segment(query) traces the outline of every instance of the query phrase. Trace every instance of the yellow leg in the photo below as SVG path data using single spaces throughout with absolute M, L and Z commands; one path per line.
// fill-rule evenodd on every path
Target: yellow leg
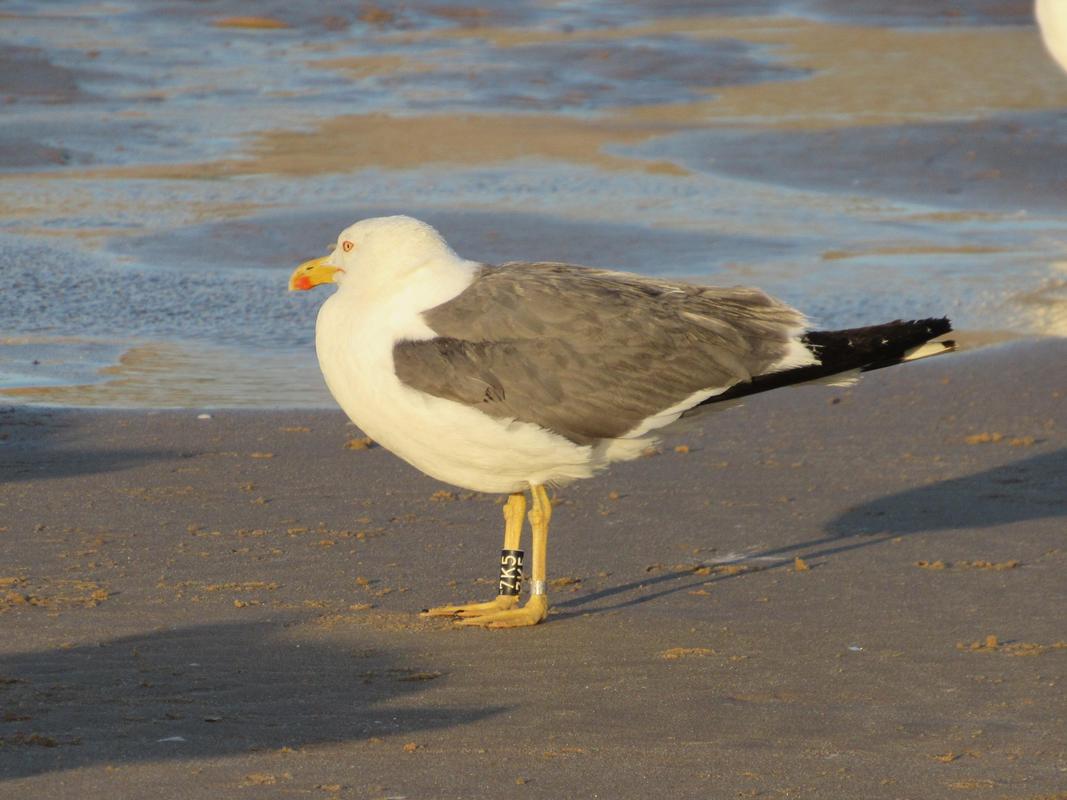
M 535 625 L 544 620 L 548 612 L 546 588 L 546 580 L 547 539 L 552 510 L 551 503 L 546 491 L 542 485 L 531 486 L 533 505 L 529 515 L 532 531 L 532 577 L 530 582 L 531 596 L 527 603 L 521 608 L 513 608 L 458 621 L 459 625 L 475 625 L 493 628 L 505 628 L 529 626 Z
M 506 595 L 500 594 L 492 601 L 459 605 L 450 605 L 435 607 L 422 612 L 422 616 L 446 616 L 475 617 L 494 613 L 514 608 L 518 603 L 518 597 L 514 595 Z M 521 492 L 511 494 L 503 509 L 505 528 L 504 549 L 519 550 L 526 505 L 525 495 Z

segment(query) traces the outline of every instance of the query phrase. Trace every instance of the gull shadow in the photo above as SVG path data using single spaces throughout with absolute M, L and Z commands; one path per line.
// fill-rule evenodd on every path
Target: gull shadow
M 69 416 L 64 412 L 22 407 L 0 407 L 0 484 L 118 471 L 138 466 L 149 462 L 181 458 L 184 454 L 172 450 L 157 448 L 106 449 L 97 447 L 78 447 L 70 445 L 71 433 L 77 429 L 77 416 Z
M 41 448 L 31 452 L 0 454 L 0 484 L 27 481 L 68 477 L 129 469 L 149 462 L 181 458 L 181 454 L 175 451 L 146 449 L 99 450 L 91 449 Z
M 831 520 L 825 528 L 826 535 L 797 543 L 768 548 L 746 554 L 742 562 L 754 562 L 761 571 L 788 568 L 798 556 L 806 560 L 826 559 L 848 551 L 879 545 L 904 535 L 999 527 L 1027 521 L 1067 517 L 1067 448 L 975 473 L 901 491 L 850 508 Z M 565 611 L 557 618 L 615 610 L 648 602 L 682 591 L 739 577 L 745 572 L 694 577 L 691 570 L 677 570 L 633 581 L 554 604 L 555 609 Z M 588 604 L 640 590 L 641 595 L 588 609 Z
M 855 506 L 832 520 L 825 529 L 833 536 L 843 537 L 877 533 L 898 535 L 959 529 L 988 528 L 1032 520 L 1067 516 L 1067 448 L 996 467 L 971 475 L 941 481 L 925 486 L 913 488 Z
M 418 661 L 361 645 L 351 627 L 345 629 L 345 642 L 296 640 L 283 635 L 284 626 L 276 622 L 203 625 L 125 637 L 71 649 L 21 653 L 0 657 L 0 781 L 94 764 L 219 757 L 281 748 L 347 742 L 470 723 L 507 709 L 502 707 L 450 708 L 431 703 L 413 709 L 408 698 L 449 680 L 421 657 Z M 390 707 L 394 701 L 403 699 L 403 707 Z

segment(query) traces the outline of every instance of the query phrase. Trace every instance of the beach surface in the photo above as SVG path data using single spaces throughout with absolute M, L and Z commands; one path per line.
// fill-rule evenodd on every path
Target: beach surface
M 493 632 L 418 617 L 424 606 L 492 597 L 502 529 L 500 498 L 457 491 L 423 476 L 379 447 L 369 447 L 338 411 L 311 410 L 120 411 L 7 407 L 0 409 L 0 626 L 0 795 L 15 798 L 545 798 L 728 797 L 1053 799 L 1067 787 L 1067 647 L 1064 520 L 1067 516 L 1067 342 L 1022 340 L 869 374 L 853 389 L 805 387 L 752 398 L 663 441 L 659 452 L 558 492 L 549 550 L 551 616 L 537 628 Z
M 0 799 L 281 798 L 730 798 L 1067 800 L 1067 543 L 1067 299 L 1067 80 L 1043 49 L 1028 0 L 768 0 L 585 2 L 264 2 L 147 0 L 7 0 L 0 16 L 0 594 Z M 314 323 L 323 292 L 286 293 L 293 266 L 320 253 L 356 218 L 406 212 L 434 224 L 461 255 L 480 261 L 559 260 L 717 284 L 758 286 L 803 310 L 820 329 L 950 315 L 962 352 L 869 375 L 854 389 L 808 387 L 752 398 L 669 436 L 656 453 L 558 493 L 549 550 L 551 617 L 537 628 L 491 632 L 419 617 L 420 608 L 492 597 L 502 535 L 501 498 L 462 492 L 429 479 L 370 442 L 337 411 L 314 361 Z

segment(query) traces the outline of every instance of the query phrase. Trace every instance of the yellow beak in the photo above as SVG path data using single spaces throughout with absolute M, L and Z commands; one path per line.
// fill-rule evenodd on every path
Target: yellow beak
M 342 269 L 325 263 L 330 256 L 326 256 L 301 263 L 292 274 L 289 281 L 288 287 L 290 291 L 309 290 L 320 284 L 335 282 L 334 277 L 337 272 L 343 272 Z

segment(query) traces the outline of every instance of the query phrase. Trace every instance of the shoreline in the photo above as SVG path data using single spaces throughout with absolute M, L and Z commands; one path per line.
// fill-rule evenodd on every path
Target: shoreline
M 326 411 L 337 407 L 322 381 L 313 348 L 289 354 L 288 360 L 269 353 L 252 354 L 235 349 L 227 351 L 205 348 L 189 343 L 134 344 L 118 354 L 114 364 L 96 368 L 100 379 L 91 383 L 57 383 L 4 387 L 0 370 L 0 406 L 5 404 L 45 409 L 171 410 L 193 408 L 207 411 L 215 409 L 280 411 L 300 409 Z M 1035 335 L 1006 330 L 955 330 L 947 337 L 956 340 L 960 353 L 969 353 L 1014 343 L 1038 342 L 1062 338 L 1052 335 Z M 276 396 L 281 385 L 283 400 L 270 404 L 253 404 L 253 399 L 262 397 L 274 389 Z M 22 360 L 36 359 L 33 342 L 24 336 L 19 345 L 28 349 Z M 35 346 L 47 349 L 53 345 L 50 339 Z M 86 368 L 73 364 L 80 373 Z

